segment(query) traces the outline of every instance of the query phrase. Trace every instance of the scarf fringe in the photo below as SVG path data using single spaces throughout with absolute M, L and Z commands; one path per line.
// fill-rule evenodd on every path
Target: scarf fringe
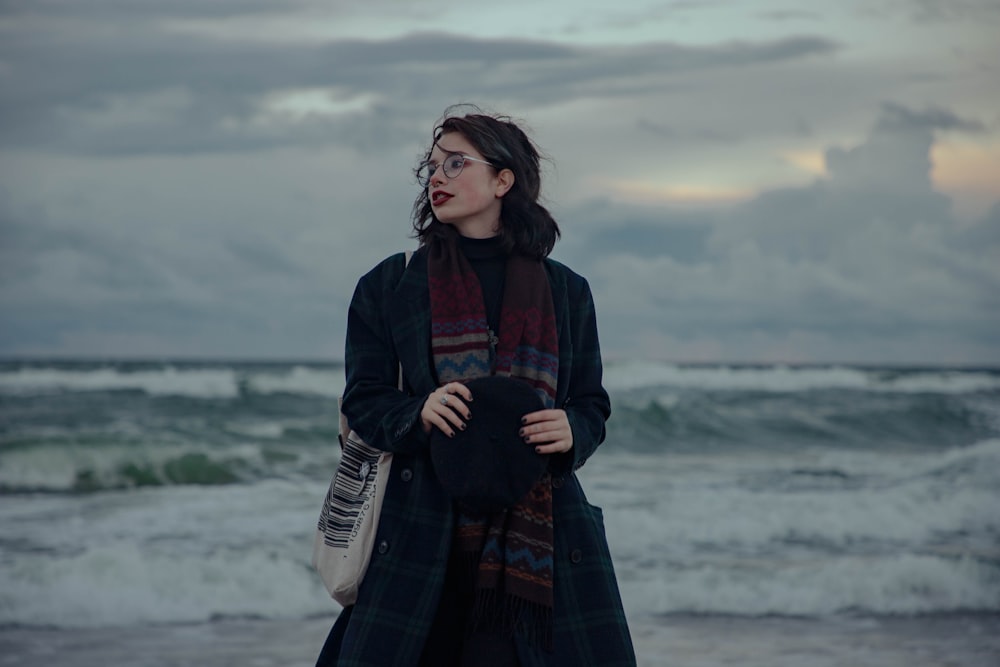
M 467 628 L 467 635 L 479 633 L 495 634 L 505 638 L 523 637 L 529 645 L 541 647 L 550 653 L 552 649 L 553 622 L 551 608 L 508 594 L 501 595 L 497 589 L 477 589 L 473 603 L 472 612 Z

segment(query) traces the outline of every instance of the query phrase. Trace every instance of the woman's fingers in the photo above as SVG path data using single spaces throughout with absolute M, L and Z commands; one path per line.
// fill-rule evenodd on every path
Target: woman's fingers
M 444 416 L 454 427 L 463 429 L 465 428 L 463 415 L 471 416 L 471 413 L 462 401 L 455 397 L 451 397 L 447 404 L 441 404 L 438 412 Z
M 433 426 L 450 436 L 454 434 L 455 429 L 465 429 L 464 421 L 450 405 L 441 404 L 433 394 L 425 402 L 420 414 L 423 423 L 424 431 L 429 433 Z
M 450 437 L 453 436 L 457 429 L 464 429 L 464 425 L 462 426 L 453 425 L 451 420 L 458 418 L 454 416 L 454 412 L 449 415 L 434 414 L 430 420 L 432 425 Z
M 442 388 L 446 389 L 447 393 L 459 396 L 467 402 L 472 402 L 473 398 L 471 390 L 464 384 L 456 382 L 447 384 Z
M 471 418 L 471 411 L 468 404 L 473 401 L 472 393 L 464 384 L 455 382 L 444 385 L 429 394 L 421 411 L 421 417 L 425 433 L 436 427 L 450 437 L 457 431 L 466 429 L 465 422 Z M 572 431 L 565 411 L 560 409 L 547 409 L 526 414 L 522 419 L 522 426 L 518 434 L 540 454 L 548 454 L 569 451 L 573 445 Z
M 565 411 L 560 409 L 547 409 L 526 414 L 522 418 L 522 426 L 519 433 L 523 436 L 536 435 L 554 431 L 564 430 L 569 431 L 570 427 Z
M 546 445 L 540 445 L 535 447 L 536 453 L 544 455 L 545 454 L 556 454 L 570 451 L 572 448 L 572 442 L 568 440 L 562 440 Z
M 522 424 L 527 425 L 535 424 L 548 421 L 554 421 L 565 417 L 565 411 L 558 409 L 545 409 L 525 414 L 522 418 Z
M 522 426 L 519 433 L 526 443 L 534 445 L 537 452 L 541 454 L 547 454 L 563 452 L 570 450 L 573 444 L 572 431 L 564 410 L 556 409 L 550 409 L 529 413 L 522 418 Z
M 472 401 L 472 394 L 468 387 L 461 383 L 454 382 L 452 383 L 447 383 L 431 394 L 432 397 L 436 397 L 440 404 L 449 408 L 455 413 L 462 416 L 466 420 L 471 416 L 471 412 L 466 404 Z
M 443 385 L 428 395 L 420 414 L 424 431 L 429 434 L 431 428 L 436 427 L 449 436 L 453 436 L 456 429 L 465 430 L 465 422 L 471 417 L 471 412 L 466 403 L 472 400 L 472 393 L 465 385 L 456 382 Z

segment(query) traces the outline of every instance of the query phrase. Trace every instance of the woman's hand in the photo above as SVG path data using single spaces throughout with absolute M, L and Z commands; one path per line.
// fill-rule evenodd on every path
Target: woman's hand
M 571 428 L 565 411 L 561 409 L 548 409 L 530 413 L 524 416 L 522 420 L 523 425 L 519 432 L 525 442 L 535 446 L 535 451 L 540 454 L 550 454 L 568 452 L 573 446 L 573 437 Z
M 423 429 L 425 433 L 430 433 L 432 427 L 436 427 L 450 437 L 454 435 L 456 429 L 465 430 L 465 421 L 471 418 L 471 412 L 465 403 L 473 401 L 471 392 L 464 384 L 457 382 L 451 382 L 440 387 L 430 394 L 424 404 L 420 414 Z

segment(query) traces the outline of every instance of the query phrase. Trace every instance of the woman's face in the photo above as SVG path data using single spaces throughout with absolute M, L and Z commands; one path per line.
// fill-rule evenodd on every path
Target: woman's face
M 488 164 L 468 159 L 458 176 L 450 179 L 440 167 L 432 174 L 428 187 L 428 197 L 435 216 L 440 222 L 454 226 L 462 236 L 474 238 L 487 238 L 495 235 L 499 232 L 502 198 L 513 184 L 513 173 L 506 169 L 498 171 Z M 461 133 L 452 132 L 441 135 L 430 154 L 430 161 L 440 166 L 450 155 L 459 154 L 481 160 L 485 159 Z

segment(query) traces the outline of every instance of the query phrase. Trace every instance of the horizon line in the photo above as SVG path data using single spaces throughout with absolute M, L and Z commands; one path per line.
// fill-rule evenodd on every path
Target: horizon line
M 238 357 L 214 356 L 126 355 L 5 355 L 0 352 L 0 364 L 32 363 L 141 364 L 146 363 L 192 365 L 196 364 L 271 365 L 318 365 L 343 367 L 345 362 L 341 359 L 314 357 Z M 1000 371 L 1000 362 L 968 362 L 948 363 L 894 361 L 879 362 L 873 361 L 734 360 L 691 360 L 660 358 L 626 358 L 604 359 L 604 366 L 637 361 L 659 363 L 681 367 L 771 367 L 816 368 L 844 367 L 866 369 L 931 370 L 935 371 L 956 370 Z

